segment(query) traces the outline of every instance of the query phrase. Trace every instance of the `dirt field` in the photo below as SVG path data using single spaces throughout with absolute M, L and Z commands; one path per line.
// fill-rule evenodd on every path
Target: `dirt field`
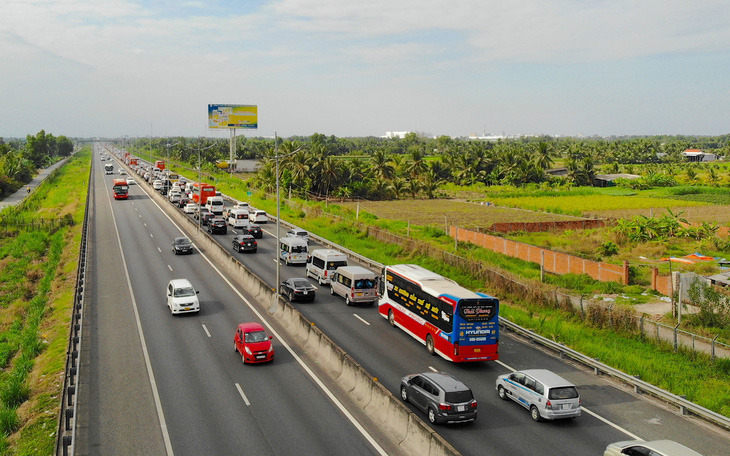
M 681 217 L 686 219 L 692 223 L 698 223 L 705 222 L 710 223 L 717 222 L 719 226 L 730 226 L 730 206 L 710 205 L 706 206 L 684 207 L 675 207 L 671 209 L 675 213 L 682 213 Z M 656 208 L 652 210 L 646 209 L 631 209 L 615 210 L 597 211 L 593 213 L 587 214 L 591 217 L 600 218 L 631 218 L 639 215 L 660 217 L 667 212 L 664 208 Z
M 576 217 L 538 212 L 520 209 L 482 205 L 475 203 L 451 200 L 423 200 L 418 199 L 412 200 L 360 202 L 360 210 L 371 213 L 382 219 L 397 220 L 405 220 L 417 225 L 445 226 L 445 217 L 449 225 L 456 225 L 463 228 L 487 228 L 494 223 L 505 222 L 540 222 L 570 220 L 576 220 Z M 355 209 L 356 203 L 336 203 L 341 206 Z

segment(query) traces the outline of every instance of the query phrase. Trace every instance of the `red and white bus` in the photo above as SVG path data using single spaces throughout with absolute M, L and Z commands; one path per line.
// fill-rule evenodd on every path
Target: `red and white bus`
M 113 189 L 112 187 L 113 195 L 115 200 L 120 199 L 128 199 L 128 190 L 129 188 L 126 179 L 113 179 Z
M 215 187 L 212 185 L 204 183 L 197 183 L 197 182 L 193 184 L 192 192 L 193 192 L 192 200 L 196 203 L 200 205 L 204 205 L 209 197 L 215 196 L 216 192 Z
M 426 346 L 427 350 L 453 362 L 488 361 L 498 360 L 499 320 L 498 322 L 499 300 L 483 293 L 474 292 L 462 287 L 453 281 L 417 265 L 405 264 L 384 267 L 382 293 L 379 300 L 379 313 L 393 325 L 399 327 Z

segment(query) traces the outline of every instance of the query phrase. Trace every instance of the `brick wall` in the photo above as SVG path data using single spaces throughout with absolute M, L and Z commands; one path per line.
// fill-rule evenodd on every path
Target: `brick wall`
M 557 274 L 573 273 L 578 274 L 587 274 L 597 280 L 606 282 L 613 281 L 626 285 L 629 279 L 628 262 L 618 265 L 588 260 L 574 256 L 491 235 L 480 233 L 451 226 L 450 235 L 460 241 L 469 242 L 502 254 L 543 265 L 546 272 Z
M 606 226 L 604 220 L 587 219 L 585 220 L 556 221 L 548 222 L 516 222 L 494 223 L 489 229 L 490 231 L 501 232 L 512 232 L 516 231 L 533 232 L 540 232 L 554 229 L 565 230 L 588 229 Z

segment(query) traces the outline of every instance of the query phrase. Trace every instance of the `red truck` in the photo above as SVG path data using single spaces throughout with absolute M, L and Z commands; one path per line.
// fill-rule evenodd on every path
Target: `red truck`
M 155 163 L 154 167 L 162 171 L 166 170 L 165 169 L 165 162 L 161 160 L 156 160 Z
M 129 165 L 131 166 L 135 165 L 134 166 L 138 165 L 138 158 L 134 157 L 130 157 L 129 160 Z
M 120 199 L 128 199 L 128 190 L 129 188 L 126 179 L 113 179 L 113 189 L 112 187 L 113 195 L 115 200 Z

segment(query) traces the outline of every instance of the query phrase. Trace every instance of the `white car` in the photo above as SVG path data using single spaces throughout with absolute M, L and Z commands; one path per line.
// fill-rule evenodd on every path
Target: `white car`
M 183 208 L 184 213 L 188 214 L 192 214 L 196 212 L 197 210 L 197 204 L 195 203 L 189 203 Z
M 129 177 L 126 179 L 127 185 L 132 185 L 136 184 L 135 178 Z
M 172 314 L 186 313 L 191 312 L 200 312 L 200 307 L 199 300 L 197 296 L 199 292 L 195 290 L 190 282 L 186 279 L 174 279 L 169 282 L 166 291 L 166 302 Z
M 647 455 L 656 456 L 702 456 L 702 455 L 680 444 L 670 440 L 661 440 L 649 441 L 633 440 L 631 441 L 624 441 L 613 443 L 607 446 L 603 456 Z
M 163 185 L 161 180 L 154 180 L 152 184 L 153 188 L 156 190 L 161 190 Z
M 127 174 L 125 170 L 121 168 L 118 170 L 118 174 L 121 175 L 125 175 Z
M 551 420 L 565 418 L 575 418 L 581 416 L 581 399 L 576 387 L 569 381 L 546 369 L 529 369 L 501 375 L 496 379 L 496 387 L 499 397 L 504 400 L 512 400 L 529 410 L 533 421 Z
M 286 236 L 293 237 L 297 237 L 304 238 L 306 241 L 308 245 L 309 242 L 309 235 L 307 231 L 297 228 L 295 228 L 288 231 L 287 230 Z

